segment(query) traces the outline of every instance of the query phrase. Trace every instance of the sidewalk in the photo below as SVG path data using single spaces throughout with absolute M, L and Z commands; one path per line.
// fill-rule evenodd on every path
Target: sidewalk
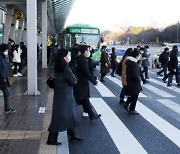
M 38 89 L 42 95 L 38 96 L 28 96 L 23 94 L 26 92 L 27 82 L 26 73 L 23 73 L 23 77 L 16 78 L 12 77 L 9 78 L 11 83 L 10 91 L 11 95 L 10 100 L 11 106 L 17 110 L 16 113 L 12 113 L 10 114 L 4 113 L 4 106 L 3 97 L 4 96 L 0 95 L 0 153 L 5 154 L 36 154 L 40 153 L 43 154 L 48 153 L 52 153 L 50 154 L 56 153 L 56 146 L 46 146 L 47 134 L 48 134 L 47 130 L 51 118 L 52 104 L 53 90 L 50 90 L 45 83 L 47 79 L 51 74 L 53 70 L 50 68 L 46 69 L 38 68 Z M 40 107 L 46 107 L 45 113 L 39 113 Z

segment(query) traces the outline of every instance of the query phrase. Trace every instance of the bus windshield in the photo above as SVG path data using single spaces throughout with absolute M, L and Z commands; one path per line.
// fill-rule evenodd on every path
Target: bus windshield
M 95 35 L 85 34 L 75 34 L 76 43 L 78 44 L 82 44 L 83 43 L 87 45 L 90 45 L 93 49 L 97 50 L 95 49 L 98 49 L 98 44 L 100 37 L 99 35 Z

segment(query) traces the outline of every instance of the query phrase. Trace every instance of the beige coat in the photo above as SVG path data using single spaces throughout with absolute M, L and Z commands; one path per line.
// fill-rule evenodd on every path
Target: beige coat
M 127 85 L 126 78 L 126 64 L 127 56 L 125 56 L 122 62 L 122 68 L 121 77 L 122 85 L 123 87 Z

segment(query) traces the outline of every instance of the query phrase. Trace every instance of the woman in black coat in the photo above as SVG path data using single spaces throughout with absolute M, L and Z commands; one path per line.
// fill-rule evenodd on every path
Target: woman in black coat
M 53 105 L 51 122 L 49 128 L 48 127 L 49 134 L 47 142 L 48 145 L 57 145 L 62 143 L 57 142 L 58 132 L 61 132 L 67 130 L 67 134 L 69 135 L 70 139 L 70 141 L 77 140 L 79 141 L 83 139 L 76 136 L 74 130 L 77 125 L 77 120 L 76 113 L 75 115 L 77 105 L 76 105 L 73 93 L 73 87 L 77 82 L 77 80 L 73 73 L 68 65 L 68 63 L 70 60 L 70 58 L 68 54 L 68 50 L 64 49 L 59 50 L 55 60 L 54 70 L 55 68 L 55 77 L 54 86 L 55 84 L 54 92 Z
M 91 105 L 89 99 L 90 95 L 89 88 L 89 81 L 91 81 L 95 86 L 97 83 L 96 78 L 91 74 L 89 68 L 88 59 L 87 59 L 90 55 L 90 51 L 88 51 L 88 47 L 86 45 L 82 45 L 80 49 L 81 54 L 78 59 L 77 64 L 77 78 L 78 80 L 76 86 L 74 88 L 74 95 L 78 104 L 83 106 L 83 109 L 85 113 L 88 113 L 90 120 L 94 120 L 99 118 L 102 115 L 98 114 L 95 114 L 92 110 Z
M 131 114 L 138 114 L 137 110 L 136 112 L 135 110 L 136 104 L 138 97 L 138 96 L 142 89 L 141 86 L 140 81 L 140 72 L 139 67 L 137 63 L 138 59 L 140 58 L 138 50 L 134 50 L 131 55 L 127 57 L 126 66 L 126 72 L 127 88 L 127 92 L 128 98 L 125 105 L 124 106 L 126 110 L 127 111 Z M 129 107 L 130 104 L 130 109 Z

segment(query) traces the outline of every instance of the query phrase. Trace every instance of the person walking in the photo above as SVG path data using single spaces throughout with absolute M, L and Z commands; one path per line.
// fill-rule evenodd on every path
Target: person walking
M 174 75 L 176 76 L 176 80 L 178 88 L 180 86 L 179 75 L 178 60 L 177 54 L 178 52 L 178 48 L 177 46 L 173 46 L 173 48 L 171 52 L 169 66 L 170 75 L 169 73 L 168 83 L 167 86 L 172 86 L 172 80 Z
M 115 47 L 112 47 L 112 53 L 110 55 L 111 69 L 112 69 L 111 74 L 110 72 L 111 77 L 115 77 L 114 73 L 115 73 L 117 67 L 117 63 L 116 59 L 117 57 L 115 51 L 116 53 L 116 51 Z
M 139 53 L 140 54 L 138 50 L 134 50 L 131 55 L 127 57 L 126 66 L 126 70 L 127 92 L 128 98 L 125 105 L 124 106 L 125 110 L 130 114 L 138 114 L 138 113 L 135 109 L 139 93 L 140 93 L 142 89 L 141 87 L 139 65 L 138 67 L 137 61 L 138 61 L 140 57 Z
M 132 51 L 133 51 L 132 48 L 128 48 L 125 53 L 122 59 L 122 65 L 121 78 L 122 88 L 120 94 L 120 99 L 119 103 L 122 105 L 125 104 L 124 98 L 126 93 L 126 88 L 127 84 L 126 79 L 126 63 L 127 57 L 131 55 Z
M 95 114 L 92 109 L 89 99 L 90 95 L 89 85 L 89 81 L 90 81 L 95 85 L 97 85 L 97 78 L 94 77 L 90 72 L 89 68 L 88 59 L 86 59 L 90 56 L 90 52 L 88 49 L 87 45 L 82 45 L 80 48 L 81 55 L 79 57 L 77 63 L 77 79 L 78 79 L 77 83 L 74 87 L 74 95 L 78 105 L 82 105 L 84 112 L 84 113 L 88 113 L 89 118 L 90 120 L 94 120 L 100 118 L 101 114 Z
M 167 74 L 167 70 L 169 57 L 169 48 L 167 47 L 163 49 L 165 50 L 160 54 L 159 58 L 159 62 L 161 63 L 162 70 L 161 70 L 157 72 L 157 76 L 162 76 L 161 72 L 162 74 L 164 71 L 164 78 Z
M 144 84 L 149 83 L 144 77 L 142 69 L 141 70 L 142 65 L 142 61 L 147 58 L 143 58 L 142 55 L 144 51 L 144 48 L 142 47 L 139 48 L 141 49 L 137 48 L 137 49 L 140 53 L 140 58 L 137 63 L 138 63 L 140 72 L 140 76 L 141 80 L 143 83 Z
M 58 145 L 62 143 L 57 142 L 58 134 L 60 132 L 67 130 L 67 133 L 70 141 L 81 141 L 82 139 L 76 136 L 75 129 L 77 126 L 77 120 L 76 109 L 77 105 L 74 98 L 73 91 L 73 87 L 77 82 L 77 80 L 73 73 L 68 65 L 70 58 L 68 55 L 68 50 L 64 49 L 61 48 L 58 52 L 57 56 L 56 56 L 54 68 L 55 72 L 55 77 L 54 86 L 55 84 L 54 91 L 53 106 L 52 113 L 52 117 L 49 128 L 48 129 L 49 133 L 47 143 L 49 145 Z
M 18 76 L 22 77 L 21 70 L 21 55 L 22 51 L 19 45 L 17 44 L 16 43 L 13 53 L 13 60 L 14 66 L 13 75 L 14 77 L 18 77 Z M 17 69 L 17 65 L 18 67 L 18 72 Z
M 145 73 L 145 79 L 149 79 L 148 72 L 148 66 L 150 66 L 149 59 L 148 59 L 150 55 L 148 52 L 149 48 L 149 47 L 147 44 L 144 48 L 144 51 L 142 55 L 143 60 L 142 63 L 143 69 L 143 73 Z
M 9 101 L 10 93 L 8 89 L 8 87 L 10 87 L 9 81 L 8 80 L 6 67 L 4 61 L 5 56 L 9 55 L 8 54 L 8 45 L 4 44 L 1 44 L 0 47 L 0 89 L 2 90 L 4 98 L 4 112 L 7 113 L 11 113 L 16 112 L 16 110 L 11 108 L 9 104 Z
M 101 80 L 99 81 L 104 82 L 105 82 L 104 78 L 106 75 L 106 74 L 110 72 L 109 64 L 108 53 L 107 55 L 106 50 L 107 46 L 103 45 L 105 46 L 102 46 L 101 51 L 101 61 L 100 59 L 101 65 L 100 70 L 101 76 Z

